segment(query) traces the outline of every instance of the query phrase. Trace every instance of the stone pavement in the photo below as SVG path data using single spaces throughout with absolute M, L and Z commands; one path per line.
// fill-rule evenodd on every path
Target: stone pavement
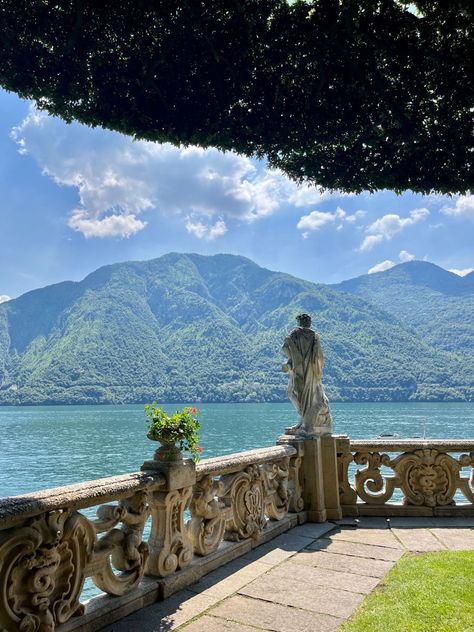
M 406 551 L 418 552 L 474 549 L 474 518 L 399 518 L 361 518 L 357 528 L 353 520 L 322 524 L 308 523 L 301 525 L 208 574 L 197 583 L 167 599 L 141 610 L 106 628 L 103 632 L 169 632 L 178 628 L 184 632 L 253 632 L 265 630 L 276 632 L 331 632 L 341 625 Z

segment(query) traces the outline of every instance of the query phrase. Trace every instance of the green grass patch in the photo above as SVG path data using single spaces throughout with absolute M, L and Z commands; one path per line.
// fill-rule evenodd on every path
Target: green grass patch
M 474 551 L 446 551 L 419 555 L 406 554 L 390 572 L 376 590 L 367 597 L 350 620 L 339 629 L 343 632 L 474 632 Z

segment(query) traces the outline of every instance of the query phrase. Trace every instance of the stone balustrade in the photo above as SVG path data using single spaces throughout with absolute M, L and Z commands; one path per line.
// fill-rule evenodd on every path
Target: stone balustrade
M 326 435 L 311 439 L 283 435 L 276 446 L 207 459 L 196 465 L 189 459 L 174 461 L 147 460 L 138 472 L 0 500 L 0 632 L 66 632 L 95 630 L 197 581 L 201 576 L 306 520 L 316 522 L 356 515 L 433 515 L 474 514 L 474 441 L 402 440 L 353 441 L 343 436 Z M 80 596 L 87 577 L 106 595 L 93 598 L 84 606 Z
M 120 617 L 143 604 L 136 596 L 149 593 L 151 601 L 164 597 L 232 558 L 264 540 L 261 534 L 277 535 L 280 531 L 267 526 L 283 520 L 285 530 L 297 524 L 297 517 L 284 521 L 289 512 L 298 513 L 303 509 L 300 480 L 300 470 L 303 448 L 283 445 L 205 460 L 197 466 L 189 459 L 169 462 L 145 461 L 141 472 L 83 483 L 0 500 L 0 632 L 50 632 L 54 630 L 95 629 Z M 89 603 L 86 612 L 80 598 L 84 583 L 88 576 L 101 591 L 118 599 L 105 601 L 99 609 Z M 146 521 L 150 515 L 151 521 L 150 535 L 145 543 L 143 535 Z M 81 510 L 97 506 L 96 518 L 87 517 Z
M 350 440 L 346 437 L 338 437 L 337 442 L 339 489 L 342 512 L 345 516 L 372 515 L 382 516 L 407 515 L 461 515 L 474 512 L 474 440 L 402 440 L 390 439 L 368 440 Z M 356 472 L 352 475 L 355 466 Z

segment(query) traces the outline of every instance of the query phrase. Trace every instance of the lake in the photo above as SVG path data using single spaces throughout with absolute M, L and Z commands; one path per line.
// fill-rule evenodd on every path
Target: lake
M 68 406 L 0 407 L 0 496 L 16 495 L 46 488 L 139 470 L 143 460 L 151 458 L 157 445 L 146 438 L 146 422 L 142 405 L 124 405 L 120 406 Z M 405 438 L 426 434 L 426 438 L 474 438 L 474 403 L 333 403 L 332 408 L 334 432 L 357 438 L 373 438 L 382 433 L 396 433 Z M 203 448 L 202 458 L 273 445 L 286 426 L 296 423 L 296 414 L 290 403 L 270 404 L 189 404 L 198 406 L 201 425 L 201 444 Z M 163 406 L 169 413 L 183 406 L 175 404 Z

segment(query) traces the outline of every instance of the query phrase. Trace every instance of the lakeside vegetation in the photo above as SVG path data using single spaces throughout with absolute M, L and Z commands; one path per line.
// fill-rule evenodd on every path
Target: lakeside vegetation
M 321 332 L 326 361 L 324 381 L 332 401 L 474 401 L 474 340 L 472 275 L 458 280 L 464 289 L 455 296 L 445 278 L 455 283 L 456 276 L 428 263 L 412 262 L 396 268 L 412 271 L 402 280 L 392 271 L 361 277 L 356 291 L 349 287 L 328 287 L 264 269 L 246 258 L 228 255 L 206 256 L 171 254 L 146 262 L 130 262 L 101 268 L 78 283 L 66 282 L 36 290 L 0 306 L 0 404 L 68 404 L 123 403 L 155 401 L 232 402 L 286 401 L 286 377 L 281 373 L 280 345 L 299 311 L 311 312 L 315 329 Z

